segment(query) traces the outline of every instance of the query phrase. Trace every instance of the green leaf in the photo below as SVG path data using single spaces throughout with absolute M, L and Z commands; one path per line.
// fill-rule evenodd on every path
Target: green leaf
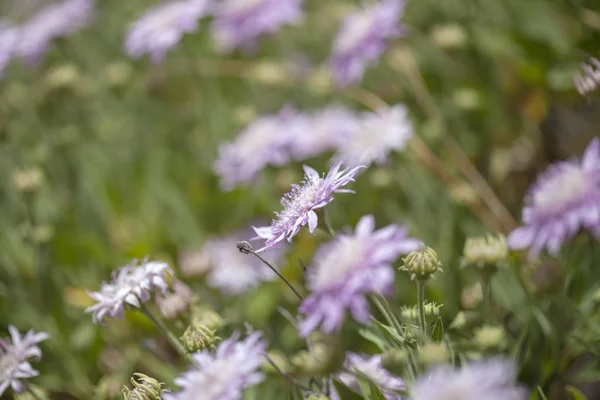
M 363 400 L 360 395 L 359 395 L 350 389 L 342 383 L 335 379 L 332 379 L 333 383 L 337 392 L 338 393 L 340 398 L 346 400 Z
M 580 390 L 573 386 L 569 385 L 568 384 L 565 388 L 568 393 L 572 396 L 573 400 L 588 400 L 588 399 Z

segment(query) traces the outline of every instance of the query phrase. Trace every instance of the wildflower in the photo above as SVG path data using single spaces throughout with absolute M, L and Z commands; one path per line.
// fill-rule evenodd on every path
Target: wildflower
M 3 76 L 4 71 L 12 60 L 13 54 L 18 42 L 18 28 L 14 26 L 7 21 L 0 20 L 0 80 Z
M 172 274 L 173 272 L 167 264 L 162 262 L 153 262 L 145 260 L 140 264 L 135 260 L 130 264 L 117 269 L 113 273 L 110 282 L 103 282 L 99 291 L 88 293 L 98 303 L 86 309 L 86 312 L 91 312 L 94 323 L 100 323 L 107 316 L 111 318 L 122 318 L 125 304 L 129 304 L 135 307 L 139 307 L 150 299 L 152 291 L 157 290 L 162 293 L 166 292 L 168 288 L 164 274 L 166 272 Z
M 389 39 L 403 35 L 405 30 L 398 21 L 404 8 L 404 0 L 383 0 L 370 7 L 350 15 L 345 19 L 333 45 L 333 53 L 330 60 L 334 78 L 340 86 L 360 82 L 367 66 L 375 64 L 386 48 Z
M 303 15 L 301 7 L 303 0 L 224 0 L 215 5 L 214 15 L 215 19 L 212 29 L 218 49 L 223 52 L 229 52 L 238 47 L 249 49 L 255 48 L 259 37 L 264 34 L 271 34 L 277 31 L 284 24 L 296 24 L 302 19 Z
M 397 105 L 386 109 L 382 109 L 375 113 L 365 113 L 362 118 L 358 129 L 339 145 L 334 159 L 342 161 L 348 165 L 359 165 L 382 164 L 387 160 L 388 154 L 392 151 L 400 151 L 404 149 L 408 140 L 413 136 L 413 127 L 408 117 L 407 108 L 403 105 Z
M 436 272 L 441 269 L 441 265 L 435 251 L 429 247 L 422 245 L 421 249 L 413 251 L 404 258 L 404 266 L 400 267 L 400 270 L 408 272 L 411 276 L 411 280 L 417 279 L 422 280 L 427 280 Z
M 595 58 L 590 58 L 590 64 L 582 63 L 581 66 L 583 71 L 582 75 L 578 73 L 573 75 L 573 81 L 575 86 L 577 90 L 582 96 L 587 94 L 595 90 L 600 82 L 600 61 Z
M 177 393 L 164 395 L 165 400 L 242 400 L 243 389 L 260 383 L 263 379 L 263 374 L 259 372 L 267 346 L 259 332 L 253 332 L 242 341 L 238 341 L 239 333 L 234 333 L 232 337 L 220 343 L 215 352 L 203 350 L 192 355 L 195 362 L 190 370 L 174 381 L 182 390 Z
M 163 61 L 167 51 L 177 45 L 185 33 L 192 33 L 198 29 L 198 20 L 207 13 L 209 0 L 178 0 L 164 3 L 150 9 L 138 20 L 132 24 L 128 31 L 125 46 L 126 53 L 132 58 L 138 58 L 147 52 L 153 63 L 159 63 Z
M 49 338 L 48 334 L 44 332 L 35 333 L 32 329 L 22 336 L 14 326 L 10 325 L 8 328 L 11 338 L 6 338 L 0 339 L 0 397 L 6 390 L 10 386 L 14 392 L 19 394 L 25 391 L 25 385 L 19 380 L 30 378 L 39 375 L 38 371 L 34 370 L 28 360 L 30 357 L 38 361 L 41 357 L 42 353 L 37 344 Z
M 221 187 L 225 190 L 231 190 L 236 186 L 243 183 L 247 184 L 255 180 L 259 172 L 268 165 L 278 166 L 286 164 L 290 159 L 288 148 L 290 136 L 305 134 L 305 124 L 292 107 L 284 107 L 278 114 L 264 116 L 255 120 L 238 135 L 233 142 L 227 142 L 221 145 L 218 158 L 214 165 L 214 169 L 221 179 Z
M 219 289 L 224 295 L 234 295 L 244 293 L 257 286 L 262 282 L 275 280 L 278 277 L 265 265 L 257 257 L 250 257 L 245 254 L 240 252 L 237 247 L 237 241 L 242 238 L 248 235 L 244 232 L 240 232 L 228 236 L 212 238 L 206 241 L 203 247 L 203 252 L 207 253 L 211 267 L 206 277 L 206 283 L 211 287 Z M 274 250 L 272 257 L 275 264 L 280 261 L 284 254 L 286 248 L 282 247 Z
M 345 364 L 345 371 L 338 375 L 339 380 L 351 389 L 359 393 L 361 392 L 356 374 L 363 375 L 375 384 L 383 393 L 387 400 L 400 400 L 401 398 L 398 392 L 406 389 L 405 385 L 402 379 L 394 376 L 382 367 L 381 362 L 381 355 L 366 356 L 353 353 L 348 353 Z M 331 399 L 334 400 L 339 399 L 336 392 Z
M 394 271 L 390 264 L 401 254 L 409 252 L 419 247 L 420 242 L 406 237 L 407 229 L 397 225 L 390 225 L 376 231 L 374 217 L 369 215 L 361 218 L 356 227 L 355 233 L 338 235 L 335 240 L 319 249 L 315 256 L 314 267 L 307 272 L 307 284 L 312 293 L 300 306 L 300 311 L 308 317 L 300 325 L 300 334 L 305 337 L 319 325 L 323 333 L 330 333 L 339 330 L 343 322 L 345 311 L 349 309 L 354 319 L 363 324 L 368 323 L 370 318 L 369 308 L 365 296 L 370 293 L 390 294 L 393 289 Z
M 134 373 L 131 382 L 133 388 L 132 390 L 125 386 L 122 388 L 122 396 L 123 400 L 161 400 L 161 393 L 169 392 L 171 390 L 163 388 L 164 383 L 161 382 L 142 373 Z
M 333 193 L 347 193 L 352 191 L 340 188 L 353 181 L 356 174 L 363 166 L 358 166 L 351 169 L 341 169 L 342 163 L 338 162 L 333 166 L 325 177 L 321 178 L 315 169 L 304 165 L 305 177 L 301 185 L 292 184 L 292 190 L 283 196 L 281 202 L 284 208 L 280 213 L 276 213 L 277 218 L 273 220 L 271 226 L 254 228 L 258 236 L 266 240 L 263 247 L 255 252 L 260 252 L 278 245 L 286 239 L 290 242 L 293 237 L 297 234 L 302 226 L 308 225 L 309 230 L 312 235 L 318 225 L 318 217 L 316 211 L 326 206 L 334 200 Z
M 94 0 L 63 0 L 63 1 L 53 4 L 47 6 L 40 11 L 19 28 L 18 35 L 18 42 L 14 53 L 25 60 L 26 64 L 33 66 L 38 64 L 47 51 L 50 43 L 53 39 L 66 37 L 72 34 L 89 23 L 94 7 Z
M 544 247 L 553 255 L 557 254 L 564 242 L 568 241 L 574 237 L 582 227 L 600 239 L 600 139 L 595 138 L 588 146 L 581 160 L 572 160 L 558 162 L 552 165 L 538 177 L 525 199 L 525 206 L 523 212 L 523 226 L 511 232 L 507 240 L 509 248 L 516 250 L 528 248 L 530 258 L 536 258 Z
M 494 358 L 464 366 L 460 369 L 456 370 L 448 366 L 441 366 L 435 367 L 415 382 L 410 400 L 478 400 L 482 399 L 499 400 L 524 400 L 528 397 L 526 391 L 515 383 L 516 377 L 514 366 L 506 360 L 498 358 Z

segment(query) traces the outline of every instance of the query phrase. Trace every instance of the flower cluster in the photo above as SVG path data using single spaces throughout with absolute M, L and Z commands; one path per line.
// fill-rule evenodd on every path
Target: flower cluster
M 89 295 L 98 302 L 86 309 L 86 312 L 91 312 L 94 323 L 101 323 L 105 317 L 116 318 L 122 318 L 125 305 L 128 304 L 138 308 L 150 299 L 152 291 L 156 290 L 162 293 L 166 292 L 168 288 L 165 278 L 165 273 L 174 273 L 166 263 L 145 260 L 139 264 L 135 259 L 131 264 L 124 266 L 113 271 L 111 281 L 102 283 L 100 291 L 96 292 L 90 292 Z
M 349 310 L 355 320 L 363 324 L 369 323 L 370 315 L 366 294 L 389 294 L 393 290 L 394 272 L 391 263 L 402 254 L 418 249 L 421 244 L 418 240 L 407 238 L 407 229 L 393 224 L 375 231 L 374 217 L 369 215 L 361 218 L 356 227 L 355 233 L 338 235 L 332 243 L 324 245 L 316 254 L 312 265 L 307 274 L 307 284 L 312 294 L 300 305 L 300 311 L 307 316 L 300 326 L 300 335 L 305 336 L 319 326 L 324 333 L 335 332 L 341 328 L 346 311 Z
M 41 357 L 42 353 L 37 344 L 49 338 L 48 334 L 44 332 L 35 333 L 32 329 L 22 336 L 16 328 L 12 325 L 8 327 L 11 338 L 0 339 L 0 396 L 2 396 L 9 386 L 10 386 L 15 393 L 22 393 L 25 389 L 25 385 L 19 380 L 30 378 L 39 375 L 38 371 L 34 370 L 28 360 L 32 358 L 38 361 Z
M 222 189 L 229 190 L 240 184 L 253 182 L 260 171 L 268 165 L 281 166 L 291 161 L 302 161 L 328 151 L 334 151 L 332 162 L 341 161 L 350 166 L 377 164 L 385 162 L 390 152 L 404 150 L 407 142 L 413 135 L 413 126 L 409 119 L 406 107 L 401 104 L 374 112 L 355 113 L 340 106 L 332 106 L 316 112 L 308 113 L 301 113 L 288 106 L 283 108 L 278 114 L 265 116 L 255 120 L 238 135 L 234 141 L 221 145 L 219 156 L 214 166 L 214 170 L 221 178 Z

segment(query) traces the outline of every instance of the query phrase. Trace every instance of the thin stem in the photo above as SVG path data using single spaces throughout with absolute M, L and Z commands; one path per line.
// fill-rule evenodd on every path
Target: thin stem
M 425 299 L 425 281 L 421 280 L 422 279 L 417 279 L 417 297 L 418 316 L 420 329 L 423 343 L 424 343 L 427 337 L 426 325 L 424 305 Z
M 248 252 L 252 254 L 259 259 L 273 271 L 280 279 L 284 281 L 286 285 L 290 288 L 300 301 L 303 301 L 303 298 L 298 292 L 284 276 L 278 271 L 267 261 L 261 256 L 253 250 L 248 250 Z
M 323 221 L 326 229 L 325 230 L 329 235 L 332 239 L 334 239 L 336 235 L 334 230 L 331 225 L 326 208 L 323 208 L 322 211 Z
M 45 398 L 40 396 L 37 392 L 36 392 L 26 383 L 22 381 L 21 381 L 25 387 L 28 392 L 32 395 L 34 399 L 39 400 L 45 400 Z
M 489 322 L 492 318 L 491 295 L 491 287 L 489 278 L 482 278 L 481 285 L 482 285 L 483 299 L 485 319 Z
M 310 387 L 305 386 L 281 370 L 276 364 L 269 356 L 265 354 L 265 357 L 267 360 L 276 371 L 289 382 L 298 387 L 306 391 L 312 391 Z
M 189 361 L 192 361 L 192 359 L 181 342 L 173 332 L 169 330 L 165 323 L 162 320 L 148 305 L 144 303 L 142 309 L 147 317 L 150 319 L 157 328 L 167 339 L 170 343 L 177 351 L 181 356 Z
M 393 313 L 391 307 L 385 298 L 381 294 L 372 297 L 374 302 L 379 310 L 384 316 L 389 324 L 394 327 L 399 335 L 401 334 L 402 328 L 399 322 Z

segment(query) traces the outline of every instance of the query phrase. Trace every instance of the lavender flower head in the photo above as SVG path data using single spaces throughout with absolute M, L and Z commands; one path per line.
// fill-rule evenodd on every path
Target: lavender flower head
M 304 134 L 306 127 L 305 121 L 299 117 L 295 110 L 290 107 L 284 107 L 278 114 L 264 116 L 255 120 L 238 135 L 234 141 L 222 144 L 219 150 L 219 156 L 214 165 L 214 170 L 221 178 L 221 187 L 225 190 L 231 190 L 236 186 L 243 183 L 250 183 L 255 180 L 259 172 L 268 165 L 279 166 L 288 162 L 290 158 L 288 147 L 290 137 Z
M 590 58 L 590 64 L 582 63 L 581 65 L 583 72 L 582 74 L 573 74 L 573 80 L 574 84 L 577 90 L 582 96 L 587 94 L 593 91 L 597 88 L 600 83 L 600 61 L 595 58 Z
M 280 202 L 284 208 L 280 213 L 276 213 L 277 218 L 273 220 L 271 226 L 259 227 L 253 227 L 259 238 L 266 239 L 264 246 L 255 252 L 261 252 L 274 247 L 278 245 L 286 239 L 290 242 L 303 226 L 308 225 L 309 231 L 313 235 L 318 225 L 318 218 L 316 211 L 326 206 L 334 200 L 333 193 L 353 193 L 353 191 L 339 188 L 354 181 L 354 177 L 363 166 L 358 166 L 351 169 L 341 169 L 342 163 L 338 162 L 333 166 L 325 177 L 320 177 L 317 171 L 308 166 L 304 165 L 305 177 L 301 185 L 294 184 L 291 191 L 284 195 Z
M 259 332 L 253 332 L 242 341 L 238 341 L 240 335 L 236 332 L 228 339 L 219 344 L 215 353 L 203 350 L 192 355 L 195 362 L 190 370 L 174 381 L 182 390 L 177 393 L 163 395 L 165 400 L 242 400 L 243 389 L 260 383 L 264 377 L 258 370 L 264 360 L 264 356 L 267 346 Z
M 23 58 L 28 66 L 34 66 L 38 64 L 46 53 L 51 41 L 57 38 L 67 37 L 75 32 L 89 23 L 94 9 L 94 0 L 65 0 L 45 7 L 19 28 L 19 37 L 15 54 Z
M 124 313 L 124 306 L 128 304 L 138 308 L 150 299 L 151 293 L 156 290 L 164 294 L 167 290 L 168 286 L 165 280 L 165 273 L 174 274 L 167 263 L 145 260 L 138 264 L 136 259 L 130 264 L 113 271 L 110 282 L 103 282 L 99 291 L 88 293 L 98 303 L 86 309 L 86 311 L 91 312 L 94 323 L 101 323 L 105 317 L 116 318 L 121 318 Z
M 276 274 L 265 265 L 257 258 L 241 253 L 236 246 L 237 242 L 248 237 L 247 232 L 242 232 L 226 237 L 209 239 L 204 245 L 202 250 L 207 257 L 211 266 L 206 281 L 209 286 L 220 289 L 223 294 L 228 295 L 234 295 L 243 293 L 256 286 L 264 281 L 271 281 L 277 278 Z M 277 265 L 284 252 L 285 248 L 283 246 L 273 250 L 271 254 L 273 263 Z
M 215 5 L 214 13 L 215 19 L 212 29 L 218 49 L 223 52 L 230 52 L 238 46 L 248 50 L 255 48 L 259 37 L 264 34 L 271 34 L 277 31 L 282 25 L 298 23 L 303 17 L 302 6 L 303 0 L 223 0 Z
M 132 58 L 138 58 L 147 53 L 155 64 L 163 61 L 167 51 L 177 45 L 185 33 L 192 33 L 198 29 L 198 20 L 208 12 L 209 0 L 181 0 L 163 3 L 148 10 L 140 19 L 133 23 L 128 32 L 125 43 L 125 49 L 128 56 Z
M 19 29 L 7 22 L 0 20 L 0 80 L 3 76 L 4 71 L 11 61 L 18 42 L 18 30 Z
M 392 151 L 400 151 L 405 149 L 407 142 L 413 135 L 413 125 L 409 119 L 407 110 L 404 105 L 397 105 L 374 113 L 364 113 L 359 129 L 347 139 L 342 142 L 334 156 L 334 160 L 340 160 L 349 165 L 370 165 L 371 163 L 380 164 L 384 163 L 387 159 L 388 154 Z
M 513 364 L 503 359 L 495 358 L 470 364 L 456 370 L 448 366 L 441 366 L 435 367 L 426 374 L 418 379 L 413 387 L 411 400 L 527 400 L 527 394 L 525 390 L 515 384 L 516 374 Z
M 334 78 L 340 86 L 360 82 L 367 66 L 375 64 L 386 48 L 389 39 L 403 35 L 405 30 L 398 22 L 404 7 L 404 0 L 383 0 L 370 7 L 350 15 L 345 19 L 333 45 L 333 52 L 330 60 Z
M 342 326 L 346 310 L 350 311 L 354 319 L 360 323 L 365 324 L 369 322 L 370 316 L 366 295 L 372 293 L 390 294 L 393 289 L 394 271 L 390 264 L 400 255 L 418 249 L 421 244 L 418 240 L 407 238 L 407 229 L 397 225 L 391 225 L 375 231 L 375 222 L 372 214 L 361 218 L 358 223 L 354 234 L 338 235 L 334 241 L 320 248 L 315 256 L 312 267 L 307 274 L 307 285 L 312 293 L 301 305 L 299 309 L 307 317 L 300 325 L 300 334 L 307 337 L 318 325 L 323 333 L 331 333 L 339 330 Z
M 552 165 L 538 177 L 525 199 L 525 205 L 522 215 L 524 226 L 516 229 L 508 237 L 508 247 L 515 250 L 529 248 L 529 256 L 534 259 L 545 247 L 553 256 L 558 252 L 563 244 L 573 238 L 581 228 L 589 230 L 596 238 L 600 238 L 600 139 L 595 138 L 588 146 L 581 160 L 572 160 L 558 162 Z
M 366 356 L 353 353 L 348 353 L 346 357 L 344 368 L 346 370 L 338 375 L 338 379 L 349 388 L 359 393 L 361 393 L 356 373 L 363 374 L 377 386 L 382 392 L 387 400 L 401 400 L 401 396 L 397 392 L 407 389 L 402 379 L 394 376 L 384 369 L 381 365 L 381 355 Z M 339 395 L 334 391 L 331 397 L 332 400 L 340 400 Z
M 30 357 L 38 361 L 41 357 L 42 353 L 37 344 L 49 338 L 48 334 L 44 332 L 36 333 L 32 330 L 28 331 L 23 337 L 14 326 L 10 325 L 8 329 L 12 339 L 4 338 L 0 340 L 0 397 L 6 390 L 10 386 L 15 393 L 19 394 L 25 391 L 25 385 L 19 380 L 30 378 L 39 375 L 38 371 L 34 370 L 28 360 Z

